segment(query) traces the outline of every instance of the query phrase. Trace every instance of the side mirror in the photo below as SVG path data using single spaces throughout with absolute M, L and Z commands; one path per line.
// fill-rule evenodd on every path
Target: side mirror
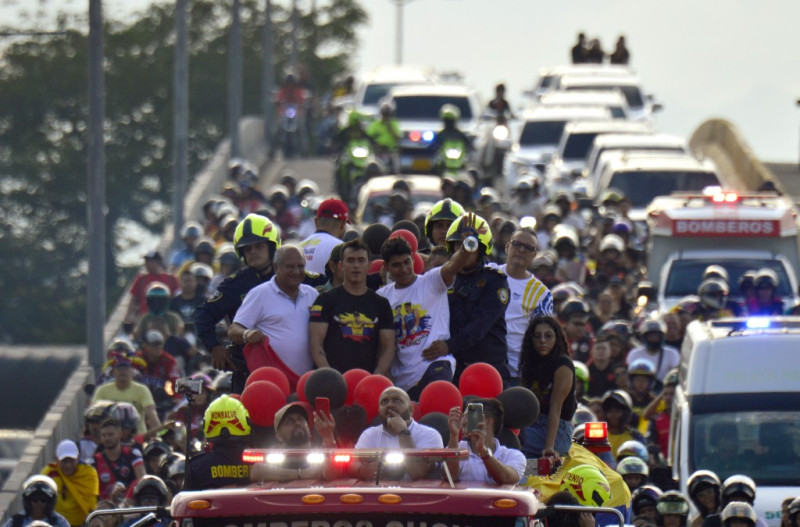
M 659 112 L 663 110 L 663 105 L 660 103 L 654 103 L 652 106 L 652 112 Z

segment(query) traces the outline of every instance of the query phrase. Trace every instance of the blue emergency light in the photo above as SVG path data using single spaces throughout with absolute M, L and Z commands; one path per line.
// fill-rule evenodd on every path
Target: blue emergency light
M 757 317 L 753 318 L 749 318 L 746 323 L 746 327 L 749 329 L 765 329 L 770 327 L 771 325 L 769 318 L 761 317 Z

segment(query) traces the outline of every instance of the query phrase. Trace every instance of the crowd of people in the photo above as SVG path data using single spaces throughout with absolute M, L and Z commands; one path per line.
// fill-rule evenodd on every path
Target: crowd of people
M 443 179 L 441 200 L 424 210 L 405 208 L 391 224 L 351 225 L 348 205 L 336 197 L 324 198 L 315 183 L 285 172 L 267 198 L 257 190 L 257 170 L 237 160 L 220 195 L 204 204 L 202 220 L 185 224 L 181 246 L 166 258 L 155 250 L 144 255 L 144 271 L 132 282 L 130 305 L 121 334 L 107 349 L 107 358 L 86 411 L 84 436 L 59 442 L 53 462 L 24 485 L 22 510 L 6 526 L 26 527 L 36 520 L 60 527 L 81 525 L 92 509 L 165 503 L 181 488 L 202 489 L 273 480 L 337 478 L 343 469 L 329 465 L 247 466 L 240 459 L 245 446 L 392 448 L 468 448 L 470 459 L 447 461 L 453 478 L 505 485 L 526 480 L 527 460 L 545 457 L 559 463 L 582 441 L 586 422 L 606 421 L 610 446 L 601 463 L 610 471 L 589 478 L 608 494 L 615 477 L 626 484 L 632 499 L 623 505 L 636 525 L 686 526 L 692 501 L 698 511 L 695 525 L 738 527 L 762 525 L 752 509 L 756 487 L 744 473 L 721 480 L 708 470 L 693 474 L 685 497 L 663 473 L 682 337 L 690 320 L 777 309 L 775 278 L 765 271 L 751 273 L 752 283 L 739 284 L 747 299 L 742 305 L 728 299 L 728 275 L 717 265 L 707 269 L 697 293 L 666 313 L 654 314 L 655 290 L 644 278 L 643 251 L 627 213 L 631 205 L 622 193 L 608 192 L 596 216 L 582 214 L 568 191 L 546 197 L 535 175 L 516 187 L 510 204 L 488 189 L 463 188 L 463 181 Z M 281 371 L 292 393 L 310 373 L 328 368 L 343 374 L 357 369 L 385 377 L 390 385 L 379 394 L 374 420 L 358 405 L 341 406 L 328 413 L 290 402 L 276 411 L 268 427 L 254 425 L 249 416 L 260 409 L 242 401 L 250 373 L 263 365 Z M 503 424 L 508 410 L 497 397 L 471 398 L 483 406 L 479 427 L 468 430 L 464 405 L 451 407 L 444 428 L 424 424 L 413 416 L 425 388 L 440 380 L 458 386 L 465 371 L 475 364 L 489 365 L 506 388 L 525 388 L 538 399 L 539 415 L 513 434 Z M 440 477 L 442 465 L 419 458 L 407 464 L 396 477 Z M 353 477 L 372 478 L 377 468 L 369 463 L 354 463 L 346 469 Z M 552 494 L 553 503 L 603 504 L 577 498 L 567 492 Z M 795 527 L 800 504 L 796 499 L 785 511 Z M 401 180 L 394 191 L 409 195 Z
M 603 64 L 608 58 L 608 63 L 620 65 L 628 65 L 630 61 L 630 53 L 626 45 L 626 40 L 624 35 L 620 35 L 616 41 L 614 50 L 610 53 L 606 53 L 603 49 L 599 38 L 587 39 L 585 33 L 582 32 L 577 35 L 577 43 L 570 49 L 571 60 L 572 64 Z

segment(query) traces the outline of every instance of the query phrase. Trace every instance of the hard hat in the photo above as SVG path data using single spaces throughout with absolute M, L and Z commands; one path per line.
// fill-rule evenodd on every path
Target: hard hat
M 493 246 L 492 241 L 492 234 L 488 224 L 481 216 L 474 215 L 475 221 L 474 229 L 483 252 L 489 257 L 492 253 Z M 466 228 L 466 221 L 469 216 L 465 214 L 460 217 L 453 222 L 447 232 L 446 241 L 447 248 L 449 253 L 453 253 L 453 242 L 457 241 L 462 242 L 462 233 Z
M 611 490 L 607 479 L 599 469 L 593 466 L 584 464 L 576 466 L 571 468 L 565 473 L 560 486 L 559 491 L 566 490 L 576 498 L 581 505 L 598 507 L 602 507 L 611 497 Z
M 238 400 L 225 394 L 223 394 L 212 402 L 206 410 L 204 417 L 204 434 L 206 439 L 213 440 L 223 437 L 245 437 L 250 435 L 251 431 L 249 420 L 249 413 L 243 404 Z
M 274 253 L 280 246 L 280 239 L 278 227 L 273 224 L 267 217 L 253 213 L 246 216 L 237 226 L 235 231 L 233 240 L 235 249 L 240 258 L 243 257 L 242 247 L 262 242 L 268 243 L 270 250 L 270 256 L 274 259 Z
M 425 219 L 424 229 L 426 237 L 431 238 L 432 236 L 433 222 L 447 220 L 454 221 L 464 214 L 464 209 L 459 203 L 449 198 L 439 201 L 432 206 Z

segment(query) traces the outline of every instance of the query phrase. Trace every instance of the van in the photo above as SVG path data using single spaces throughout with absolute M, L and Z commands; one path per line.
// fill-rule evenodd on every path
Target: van
M 726 319 L 705 322 L 695 321 L 688 325 L 681 351 L 680 372 L 672 409 L 669 449 L 669 459 L 673 475 L 680 483 L 680 490 L 686 494 L 688 477 L 696 470 L 704 469 L 714 471 L 722 481 L 734 474 L 745 474 L 754 479 L 757 485 L 755 510 L 772 527 L 780 525 L 782 499 L 800 494 L 800 361 L 797 356 L 800 345 L 800 317 L 765 317 L 748 319 Z

